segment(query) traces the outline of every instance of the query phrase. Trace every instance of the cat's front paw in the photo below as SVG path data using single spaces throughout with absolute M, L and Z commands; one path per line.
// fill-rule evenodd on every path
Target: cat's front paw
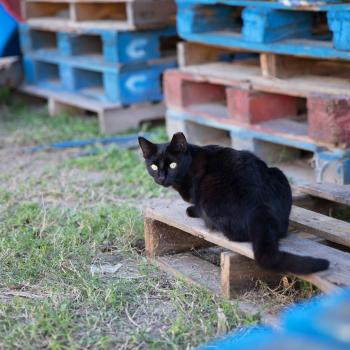
M 200 217 L 199 213 L 196 207 L 194 206 L 189 206 L 186 210 L 186 212 L 189 217 L 198 218 Z

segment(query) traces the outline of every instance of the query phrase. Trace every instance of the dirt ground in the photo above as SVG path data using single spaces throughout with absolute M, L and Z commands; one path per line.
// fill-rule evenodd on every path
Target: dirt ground
M 77 149 L 56 151 L 48 150 L 30 153 L 29 146 L 68 139 L 99 136 L 96 120 L 63 115 L 53 119 L 49 118 L 45 109 L 22 106 L 6 101 L 0 109 L 0 349 L 36 349 L 40 348 L 63 349 L 190 349 L 219 335 L 262 320 L 270 320 L 275 313 L 294 301 L 310 296 L 314 292 L 309 285 L 299 283 L 296 289 L 296 282 L 284 276 L 279 287 L 272 289 L 259 283 L 254 290 L 238 295 L 236 300 L 228 301 L 214 296 L 205 290 L 189 285 L 162 272 L 144 257 L 142 209 L 153 202 L 168 201 L 178 197 L 170 190 L 158 188 L 147 175 L 138 150 L 121 150 L 113 146 L 93 148 L 91 154 L 82 156 Z M 160 139 L 165 139 L 165 131 L 160 128 Z

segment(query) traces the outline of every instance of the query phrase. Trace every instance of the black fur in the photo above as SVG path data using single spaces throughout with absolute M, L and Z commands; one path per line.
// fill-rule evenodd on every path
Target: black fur
M 279 250 L 278 240 L 287 235 L 288 225 L 292 202 L 292 196 L 290 186 L 286 177 L 278 168 L 270 168 L 261 160 L 253 154 L 247 151 L 237 151 L 233 149 L 212 145 L 201 147 L 186 143 L 185 136 L 181 133 L 176 133 L 169 144 L 154 144 L 143 138 L 139 138 L 140 146 L 143 152 L 148 172 L 154 179 L 156 183 L 167 187 L 171 186 L 178 191 L 183 199 L 192 204 L 187 210 L 187 215 L 191 217 L 201 217 L 209 228 L 222 231 L 229 240 L 242 242 L 247 241 L 252 241 L 255 258 L 260 267 L 280 272 L 291 272 L 301 274 L 307 274 L 327 269 L 329 265 L 328 260 L 295 255 Z M 169 167 L 172 161 L 178 164 L 174 170 Z M 156 171 L 151 168 L 152 163 L 159 167 Z

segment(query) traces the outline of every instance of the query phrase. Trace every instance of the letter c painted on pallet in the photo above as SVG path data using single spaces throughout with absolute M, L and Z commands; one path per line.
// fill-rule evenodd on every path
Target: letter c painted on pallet
M 147 44 L 147 39 L 139 38 L 141 39 L 136 39 L 131 42 L 126 49 L 126 52 L 129 57 L 135 59 L 139 59 L 145 56 L 146 55 L 146 51 L 144 48 Z
M 140 93 L 144 91 L 145 89 L 144 84 L 147 80 L 147 77 L 144 75 L 137 75 L 133 76 L 128 79 L 127 80 L 125 84 L 128 90 L 135 93 Z

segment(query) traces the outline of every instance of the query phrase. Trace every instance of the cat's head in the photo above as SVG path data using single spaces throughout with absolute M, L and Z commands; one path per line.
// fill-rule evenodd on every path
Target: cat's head
M 188 144 L 183 132 L 174 134 L 170 143 L 158 144 L 153 143 L 143 137 L 139 137 L 139 142 L 145 161 L 148 172 L 154 179 L 157 184 L 167 187 L 171 186 L 185 176 L 191 163 L 191 156 L 188 150 Z

